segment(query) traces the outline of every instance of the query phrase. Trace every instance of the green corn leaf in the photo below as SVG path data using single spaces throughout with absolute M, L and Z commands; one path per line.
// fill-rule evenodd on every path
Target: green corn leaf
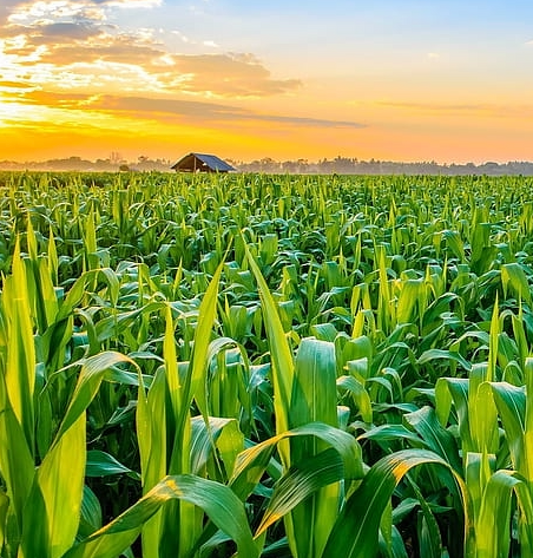
M 215 321 L 217 310 L 217 300 L 219 283 L 224 264 L 222 261 L 219 265 L 206 291 L 199 309 L 198 326 L 195 332 L 193 351 L 191 358 L 191 368 L 189 376 L 191 383 L 191 396 L 195 396 L 202 391 L 205 384 L 205 377 L 208 366 L 208 357 L 212 331 Z
M 23 430 L 30 452 L 33 453 L 34 437 L 34 411 L 33 396 L 35 388 L 36 378 L 35 370 L 36 362 L 31 308 L 27 286 L 25 265 L 20 255 L 19 241 L 17 240 L 13 257 L 13 271 L 8 293 L 10 299 L 11 309 L 10 315 L 11 321 L 8 331 L 7 361 L 5 371 L 5 381 L 7 392 L 11 407 Z
M 81 507 L 83 496 L 83 486 L 85 467 L 85 415 L 83 412 L 57 441 L 47 454 L 37 471 L 34 483 L 25 508 L 21 547 L 24 557 L 39 556 L 43 558 L 60 558 L 73 545 L 79 525 Z
M 468 491 L 469 501 L 472 511 L 472 516 L 475 523 L 479 516 L 479 513 L 483 499 L 484 491 L 488 481 L 494 471 L 494 459 L 489 457 L 486 453 L 469 452 L 466 456 L 465 463 L 465 470 L 464 477 L 466 482 L 466 486 Z
M 49 274 L 50 277 L 54 286 L 58 286 L 59 281 L 58 276 L 59 261 L 58 257 L 57 248 L 53 231 L 52 226 L 50 226 L 49 230 L 47 250 L 47 258 L 46 258 Z
M 306 338 L 301 341 L 295 360 L 295 372 L 290 412 L 290 424 L 294 427 L 309 423 L 319 422 L 333 426 L 337 426 L 336 367 L 335 343 Z M 315 493 L 307 503 L 295 508 L 288 520 L 286 529 L 290 544 L 296 556 L 306 556 L 310 558 L 321 555 L 328 535 L 337 515 L 340 495 L 340 485 L 331 484 Z M 299 463 L 316 455 L 328 446 L 316 437 L 299 437 L 291 440 L 290 445 L 291 463 Z
M 86 485 L 83 487 L 83 496 L 80 513 L 80 524 L 78 532 L 78 537 L 82 539 L 88 537 L 93 533 L 102 527 L 102 511 L 100 503 L 93 491 Z
M 373 353 L 373 348 L 372 341 L 366 335 L 362 335 L 348 340 L 342 347 L 342 364 L 348 364 L 352 361 L 362 363 L 366 362 L 366 369 L 361 369 L 367 373 L 363 373 L 363 377 L 367 378 L 369 370 L 370 372 Z M 339 337 L 336 342 L 340 342 L 341 338 Z M 337 348 L 337 352 L 340 353 L 340 352 Z
M 453 401 L 457 416 L 462 447 L 465 452 L 474 451 L 474 444 L 471 437 L 471 430 L 470 430 L 468 398 L 469 394 L 469 380 L 461 378 L 439 378 L 435 386 L 436 415 L 443 426 L 447 424 Z
M 79 278 L 78 277 L 68 292 L 64 300 L 59 304 L 59 311 L 56 320 L 57 322 L 69 318 L 72 313 L 86 294 L 88 286 L 95 281 L 98 271 L 91 271 L 84 273 Z
M 503 264 L 501 270 L 502 285 L 506 296 L 509 288 L 516 294 L 518 298 L 524 300 L 531 305 L 532 301 L 528 280 L 524 270 L 520 264 L 515 262 Z
M 524 439 L 526 407 L 526 392 L 524 388 L 519 388 L 505 382 L 496 382 L 484 384 L 481 389 L 491 390 L 499 414 L 505 431 L 514 470 L 523 475 L 527 478 L 528 470 L 530 469 L 528 455 Z
M 526 408 L 524 430 L 524 443 L 527 454 L 527 460 L 528 464 L 527 471 L 520 471 L 527 479 L 529 481 L 533 481 L 533 454 L 531 448 L 531 444 L 533 441 L 533 403 L 532 399 L 533 391 L 533 357 L 529 357 L 525 359 L 524 368 L 524 372 L 526 388 L 526 392 L 528 396 L 526 400 Z
M 256 532 L 256 537 L 263 533 L 269 527 L 292 510 L 299 504 L 303 502 L 319 489 L 343 479 L 345 474 L 341 458 L 332 447 L 319 454 L 308 458 L 303 463 L 293 466 L 280 480 L 276 485 L 275 489 L 266 511 Z
M 334 325 L 330 323 L 326 323 L 322 324 L 316 324 L 311 326 L 310 330 L 312 334 L 318 339 L 324 341 L 334 342 L 338 334 L 338 332 Z
M 456 442 L 452 435 L 442 427 L 438 420 L 434 411 L 431 407 L 426 406 L 417 411 L 404 415 L 403 420 L 412 428 L 417 432 L 425 443 L 427 448 L 446 460 L 457 473 L 461 474 L 462 470 L 462 466 Z
M 460 236 L 459 231 L 449 230 L 445 230 L 442 234 L 446 241 L 447 248 L 449 249 L 454 256 L 458 258 L 460 262 L 464 262 L 465 260 L 464 243 Z
M 243 504 L 227 486 L 192 475 L 167 476 L 139 501 L 113 521 L 65 553 L 62 558 L 115 558 L 135 541 L 143 524 L 167 502 L 175 499 L 186 501 L 204 510 L 214 524 L 236 542 L 239 554 L 251 558 L 259 556 L 258 550 L 251 533 Z
M 409 279 L 401 283 L 401 289 L 399 299 L 397 305 L 397 324 L 410 322 L 413 313 L 416 305 L 421 297 L 422 291 L 426 288 L 422 279 Z
M 35 472 L 34 467 L 34 461 L 21 426 L 11 407 L 8 399 L 4 375 L 0 373 L 0 474 L 6 485 L 6 490 L 12 510 L 16 518 L 19 532 L 23 529 L 23 513 L 33 482 Z
M 372 423 L 373 417 L 372 405 L 370 396 L 364 385 L 353 376 L 342 376 L 337 379 L 337 387 L 341 388 L 350 392 L 354 401 L 357 406 L 363 420 L 368 423 Z
M 8 497 L 6 493 L 0 490 L 0 549 L 4 547 L 4 543 L 6 539 L 6 524 L 9 510 L 9 506 L 10 502 Z
M 180 383 L 176 345 L 174 334 L 174 324 L 170 305 L 166 307 L 165 316 L 165 332 L 163 340 L 163 355 L 165 363 L 165 369 L 168 394 L 170 401 L 172 417 L 177 421 L 181 414 L 183 406 L 188 406 L 188 402 L 183 392 L 183 387 Z
M 358 441 L 367 439 L 376 441 L 377 442 L 388 442 L 396 440 L 403 439 L 410 442 L 412 446 L 417 447 L 422 446 L 423 442 L 420 437 L 402 425 L 398 424 L 386 424 L 375 427 L 377 426 L 371 428 L 356 438 Z
M 525 361 L 528 355 L 529 350 L 524 319 L 523 307 L 520 303 L 518 316 L 513 314 L 512 317 L 512 326 L 514 338 L 517 342 L 520 363 L 523 367 L 525 365 Z
M 312 422 L 321 422 L 335 426 L 337 422 L 336 400 L 336 366 L 335 347 L 333 343 L 305 337 L 301 342 L 297 352 L 295 364 L 295 378 L 291 400 L 289 419 L 291 428 Z
M 418 516 L 417 530 L 419 537 L 419 555 L 430 558 L 442 558 L 442 543 L 440 539 L 440 535 L 438 531 L 436 521 L 433 516 L 434 526 L 426 514 L 422 514 Z
M 121 364 L 129 364 L 137 367 L 136 363 L 131 359 L 119 353 L 112 351 L 108 351 L 88 358 L 81 361 L 82 366 L 75 389 L 56 438 L 59 439 L 72 425 L 85 410 L 94 398 L 107 371 L 114 366 Z
M 437 521 L 428 503 L 422 494 L 416 483 L 407 476 L 407 481 L 417 498 L 421 511 L 418 515 L 418 522 L 417 527 L 419 542 L 419 550 L 420 556 L 425 556 L 439 558 L 442 556 L 442 539 Z M 452 490 L 451 493 L 456 493 L 456 490 Z
M 386 545 L 384 539 L 380 538 L 380 548 L 384 556 L 388 556 L 391 558 L 408 558 L 408 555 L 402 535 L 397 527 L 393 524 L 391 532 L 391 541 L 390 545 Z
M 239 454 L 233 474 L 230 480 L 230 485 L 238 496 L 242 499 L 246 499 L 261 478 L 269 463 L 275 449 L 279 442 L 285 439 L 301 436 L 311 436 L 316 437 L 336 450 L 341 457 L 344 468 L 344 477 L 348 479 L 360 479 L 363 475 L 362 455 L 360 446 L 350 434 L 341 430 L 322 423 L 310 423 L 270 438 L 245 450 Z
M 496 381 L 496 369 L 499 350 L 499 338 L 500 334 L 499 313 L 499 306 L 498 295 L 496 295 L 490 326 L 489 345 L 488 368 L 487 373 L 484 380 L 489 381 Z
M 226 476 L 230 477 L 233 473 L 238 455 L 245 448 L 245 441 L 244 436 L 240 429 L 237 421 L 232 420 L 224 427 L 217 441 L 217 449 L 225 469 Z
M 38 263 L 39 273 L 39 289 L 45 316 L 45 322 L 48 326 L 54 322 L 57 316 L 59 308 L 56 293 L 50 273 L 48 263 L 45 259 L 40 259 Z
M 154 375 L 148 394 L 146 396 L 140 369 L 138 371 L 140 382 L 138 393 L 136 421 L 136 429 L 140 455 L 141 471 L 143 482 L 143 494 L 149 491 L 166 473 L 167 463 L 166 440 L 166 430 L 165 393 L 166 385 L 164 368 L 160 367 Z
M 167 473 L 174 474 L 187 474 L 191 472 L 191 434 L 190 407 L 193 397 L 204 388 L 208 366 L 208 355 L 211 336 L 217 310 L 218 285 L 223 267 L 221 262 L 206 290 L 199 308 L 197 325 L 194 335 L 193 351 L 186 375 L 181 384 L 179 382 L 179 372 L 176 356 L 174 332 L 170 310 L 167 314 L 167 323 L 164 340 L 165 364 L 168 389 L 172 404 L 167 414 L 167 423 L 172 424 L 174 432 L 169 434 L 173 437 L 171 455 Z M 184 499 L 169 503 L 163 513 L 163 526 L 160 547 L 162 554 L 188 553 L 193 547 L 202 530 L 203 520 L 202 516 L 194 511 L 191 501 Z M 208 424 L 208 417 L 202 409 L 203 420 Z M 178 536 L 173 536 L 173 531 L 178 525 Z
M 87 452 L 85 476 L 88 477 L 101 477 L 120 474 L 132 473 L 133 471 L 127 467 L 121 464 L 118 460 L 108 453 L 98 450 L 91 450 Z
M 191 421 L 192 427 L 191 450 L 191 471 L 195 474 L 200 474 L 207 463 L 208 459 L 213 455 L 214 446 L 218 441 L 226 428 L 230 429 L 236 425 L 236 420 L 223 418 L 209 417 L 209 423 L 206 425 L 203 417 L 193 417 Z M 232 432 L 232 441 L 236 443 L 236 448 L 243 447 L 244 441 L 241 434 L 240 445 L 238 438 Z
M 499 470 L 490 477 L 484 491 L 479 516 L 476 522 L 476 556 L 480 558 L 496 558 L 509 556 L 511 534 L 510 523 L 512 498 L 513 490 L 523 482 L 515 477 L 513 471 Z
M 470 373 L 469 378 L 468 412 L 469 416 L 471 437 L 473 445 L 468 451 L 493 453 L 497 451 L 499 444 L 499 437 L 497 415 L 496 407 L 490 390 L 481 389 L 482 384 L 492 377 L 490 362 L 488 364 L 484 363 L 478 363 L 474 364 Z
M 166 394 L 166 376 L 164 367 L 159 367 L 155 374 L 147 396 L 145 392 L 140 369 L 138 370 L 139 384 L 136 420 L 136 427 L 140 458 L 143 494 L 147 494 L 166 474 L 167 468 L 167 443 L 165 398 Z M 142 527 L 142 541 L 143 557 L 148 558 L 159 558 L 159 545 L 162 521 L 161 512 L 157 511 Z
M 457 352 L 448 350 L 436 349 L 429 349 L 420 356 L 418 360 L 418 364 L 422 365 L 437 360 L 447 360 L 458 364 L 466 371 L 470 371 L 471 365 L 462 355 Z
M 377 555 L 378 549 L 378 534 L 382 515 L 395 488 L 402 478 L 406 474 L 414 467 L 427 464 L 440 464 L 453 473 L 448 463 L 435 453 L 424 450 L 401 450 L 385 457 L 373 465 L 362 481 L 361 486 L 350 497 L 342 510 L 330 535 L 323 556 L 342 556 L 346 558 L 371 558 Z M 464 487 L 460 478 L 456 476 L 463 498 L 465 497 Z
M 276 304 L 256 262 L 251 254 L 248 245 L 244 244 L 245 254 L 258 285 L 267 336 L 269 342 L 272 361 L 272 380 L 274 388 L 274 403 L 276 418 L 276 430 L 279 435 L 289 429 L 290 420 L 289 413 L 294 373 L 294 363 L 291 351 L 283 329 Z M 285 452 L 282 452 L 287 465 L 289 465 L 289 459 Z

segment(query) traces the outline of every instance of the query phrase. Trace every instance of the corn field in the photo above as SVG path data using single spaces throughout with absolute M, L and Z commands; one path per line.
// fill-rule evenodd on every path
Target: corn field
M 220 175 L 4 173 L 0 177 L 0 557 L 4 558 L 256 558 L 533 557 L 533 400 L 527 396 L 533 389 L 533 178 L 380 177 Z

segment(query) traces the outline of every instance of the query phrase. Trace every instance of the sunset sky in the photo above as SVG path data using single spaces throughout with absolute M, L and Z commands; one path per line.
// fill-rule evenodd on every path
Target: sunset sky
M 262 2 L 231 0 L 0 0 L 0 159 L 22 161 L 64 157 L 107 158 L 114 151 L 131 161 L 140 156 L 174 159 L 189 151 L 212 152 L 226 158 L 247 161 L 268 156 L 280 160 L 303 158 L 313 161 L 338 155 L 366 159 L 451 162 L 533 160 L 533 1 L 401 0 L 271 0 Z

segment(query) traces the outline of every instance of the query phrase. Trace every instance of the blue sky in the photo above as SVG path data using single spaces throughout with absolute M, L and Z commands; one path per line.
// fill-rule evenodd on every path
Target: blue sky
M 35 156 L 72 151 L 72 136 L 82 151 L 92 154 L 119 145 L 130 156 L 141 149 L 140 141 L 149 146 L 149 155 L 172 154 L 181 149 L 214 150 L 242 160 L 262 156 L 313 158 L 340 155 L 389 159 L 447 161 L 533 159 L 533 2 L 395 1 L 273 1 L 261 3 L 223 0 L 3 0 L 0 10 L 0 126 L 12 139 L 13 152 L 26 150 L 23 135 L 35 137 Z M 125 134 L 132 129 L 143 131 L 138 141 Z M 37 140 L 43 135 L 56 139 L 45 144 Z

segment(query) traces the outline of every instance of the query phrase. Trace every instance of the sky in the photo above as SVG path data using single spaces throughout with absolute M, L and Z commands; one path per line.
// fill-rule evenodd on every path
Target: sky
M 277 160 L 304 159 L 315 161 L 336 156 L 399 161 L 435 161 L 442 163 L 533 161 L 533 1 L 459 0 L 268 0 L 0 0 L 0 160 L 28 161 L 75 156 L 102 160 L 117 152 L 131 162 L 141 156 L 174 160 L 193 150 L 242 161 L 271 157 Z

